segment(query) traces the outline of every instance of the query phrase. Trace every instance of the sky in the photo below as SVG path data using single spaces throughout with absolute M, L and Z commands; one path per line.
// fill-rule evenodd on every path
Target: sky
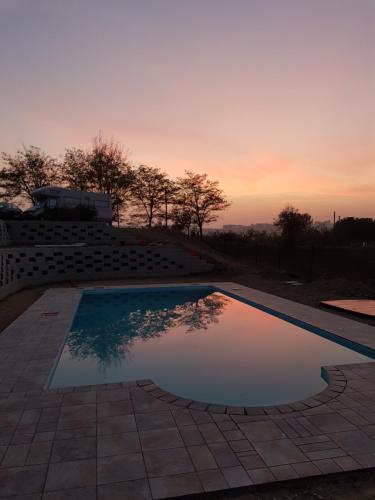
M 375 0 L 8 0 L 0 0 L 0 151 L 13 153 L 24 144 L 39 146 L 52 155 L 61 155 L 68 146 L 87 148 L 99 130 L 106 137 L 122 143 L 133 164 L 143 163 L 161 168 L 173 177 L 182 175 L 186 169 L 202 172 L 219 181 L 232 204 L 216 224 L 270 222 L 286 204 L 291 203 L 319 220 L 331 219 L 334 210 L 341 216 L 375 216 L 374 198 L 375 180 Z

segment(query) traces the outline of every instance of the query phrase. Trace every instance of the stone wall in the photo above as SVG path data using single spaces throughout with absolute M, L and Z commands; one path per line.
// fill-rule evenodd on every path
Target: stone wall
M 128 278 L 180 276 L 207 272 L 212 269 L 212 265 L 180 248 L 172 245 L 148 245 L 144 246 L 136 245 L 111 246 L 60 247 L 9 247 L 0 249 L 0 299 L 24 287 L 56 282 Z
M 58 221 L 7 221 L 6 223 L 11 241 L 14 246 L 22 245 L 27 246 L 31 246 L 37 244 L 70 244 L 79 242 L 83 242 L 89 245 L 102 245 L 107 244 L 112 245 L 137 243 L 131 235 L 125 230 L 109 226 L 103 222 L 80 222 Z
M 0 247 L 3 246 L 9 245 L 10 243 L 10 237 L 8 232 L 7 227 L 4 221 L 2 220 L 0 220 Z

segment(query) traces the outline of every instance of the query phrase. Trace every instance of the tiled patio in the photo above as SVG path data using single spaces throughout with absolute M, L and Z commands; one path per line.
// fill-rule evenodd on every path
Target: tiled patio
M 375 363 L 370 363 L 327 368 L 331 382 L 327 390 L 302 402 L 274 407 L 253 408 L 210 406 L 170 395 L 147 380 L 104 385 L 76 387 L 58 390 L 45 390 L 45 386 L 80 297 L 80 289 L 51 289 L 0 335 L 0 497 L 36 500 L 79 499 L 145 499 L 170 497 L 371 467 L 375 467 Z M 375 347 L 375 328 L 230 283 L 220 283 L 220 287 L 262 304 L 371 347 Z

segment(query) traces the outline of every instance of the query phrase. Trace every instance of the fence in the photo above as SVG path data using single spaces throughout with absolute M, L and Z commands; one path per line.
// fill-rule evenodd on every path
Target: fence
M 375 279 L 375 247 L 329 247 L 313 245 L 291 249 L 284 248 L 280 245 L 268 246 L 254 245 L 249 252 L 249 258 L 251 262 L 261 265 L 263 264 L 280 273 L 285 273 L 293 278 L 305 281 L 312 281 L 318 278 L 340 278 L 362 280 Z

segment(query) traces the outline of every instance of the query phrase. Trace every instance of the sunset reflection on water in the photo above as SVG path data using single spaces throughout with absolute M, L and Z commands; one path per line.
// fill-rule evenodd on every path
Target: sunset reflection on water
M 326 385 L 320 374 L 321 366 L 370 361 L 367 357 L 221 293 L 208 288 L 184 289 L 163 290 L 127 293 L 117 292 L 87 295 L 82 300 L 52 380 L 51 387 L 104 383 L 149 378 L 164 389 L 186 398 L 213 403 L 253 406 L 284 403 L 305 398 L 323 389 Z

